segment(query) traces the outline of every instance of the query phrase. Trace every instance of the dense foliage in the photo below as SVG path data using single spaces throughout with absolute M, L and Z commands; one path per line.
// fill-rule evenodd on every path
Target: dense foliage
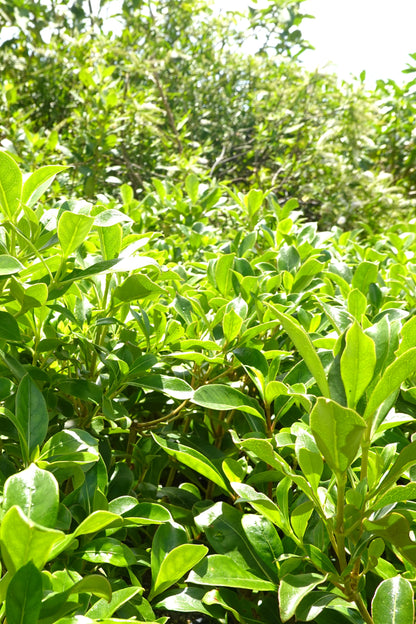
M 104 22 L 81 2 L 65 4 L 2 0 L 0 14 L 5 33 L 0 62 L 2 73 L 0 176 L 0 483 L 1 619 L 9 624 L 180 623 L 182 613 L 209 623 L 239 624 L 300 622 L 370 624 L 413 624 L 416 575 L 416 446 L 415 431 L 416 377 L 416 221 L 413 217 L 414 187 L 413 86 L 383 82 L 370 94 L 361 83 L 337 85 L 334 77 L 307 73 L 302 67 L 301 3 L 280 0 L 242 16 L 218 16 L 203 2 L 123 2 L 120 34 L 106 33 Z M 249 36 L 253 51 L 238 49 Z M 346 230 L 360 220 L 364 228 Z
M 380 81 L 375 91 L 369 92 L 361 82 L 338 84 L 334 76 L 304 71 L 301 52 L 309 45 L 302 39 L 302 1 L 270 0 L 266 8 L 251 7 L 246 16 L 230 13 L 218 14 L 203 0 L 172 2 L 168 0 L 128 0 L 116 4 L 119 16 L 109 24 L 88 3 L 61 1 L 35 3 L 31 0 L 2 0 L 0 15 L 3 38 L 0 61 L 3 88 L 0 102 L 2 147 L 13 152 L 25 170 L 45 162 L 73 165 L 61 184 L 68 195 L 94 199 L 100 193 L 115 194 L 121 183 L 130 183 L 139 199 L 153 177 L 183 182 L 189 172 L 248 190 L 252 184 L 272 190 L 281 201 L 297 197 L 306 215 L 327 226 L 339 221 L 345 228 L 362 221 L 376 228 L 388 217 L 400 218 L 415 206 L 415 194 L 414 84 L 400 87 L 391 81 Z M 102 11 L 111 13 L 111 5 L 101 1 Z

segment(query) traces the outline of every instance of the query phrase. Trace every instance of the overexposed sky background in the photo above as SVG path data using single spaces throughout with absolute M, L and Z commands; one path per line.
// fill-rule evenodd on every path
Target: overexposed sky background
M 305 0 L 302 5 L 302 12 L 314 15 L 316 19 L 303 21 L 302 30 L 306 39 L 315 47 L 315 51 L 308 52 L 302 57 L 309 68 L 322 67 L 329 61 L 334 61 L 334 69 L 342 78 L 347 79 L 351 74 L 358 76 L 362 70 L 366 70 L 369 87 L 379 78 L 387 79 L 392 78 L 399 83 L 409 80 L 416 75 L 402 74 L 408 63 L 416 64 L 408 55 L 416 52 L 416 0 Z
M 371 88 L 379 78 L 386 79 L 391 78 L 400 84 L 411 79 L 414 75 L 401 73 L 411 61 L 409 54 L 416 53 L 416 0 L 305 0 L 301 5 L 302 13 L 314 15 L 316 19 L 306 19 L 302 22 L 301 29 L 306 39 L 314 46 L 316 50 L 306 52 L 301 57 L 307 68 L 312 70 L 326 67 L 344 79 L 359 75 L 364 69 L 366 73 L 366 83 Z M 249 4 L 255 7 L 264 7 L 268 0 L 214 0 L 214 5 L 223 10 L 231 9 L 240 10 Z

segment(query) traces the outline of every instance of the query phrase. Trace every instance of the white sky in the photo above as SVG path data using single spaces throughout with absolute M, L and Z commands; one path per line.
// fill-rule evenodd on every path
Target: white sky
M 409 54 L 416 52 L 416 0 L 305 0 L 301 6 L 302 13 L 314 15 L 315 19 L 304 19 L 301 28 L 306 39 L 315 47 L 314 51 L 305 52 L 302 58 L 308 69 L 323 68 L 331 62 L 327 69 L 337 73 L 341 78 L 349 79 L 351 75 L 358 76 L 362 70 L 366 70 L 366 82 L 371 88 L 379 77 L 385 79 L 392 78 L 399 83 L 415 78 L 416 74 L 402 74 L 402 70 L 411 62 Z M 244 5 L 264 6 L 268 0 L 214 0 L 214 4 L 220 8 L 241 10 Z
M 322 67 L 329 61 L 334 61 L 334 70 L 343 78 L 348 78 L 350 74 L 358 76 L 362 70 L 366 70 L 368 85 L 374 84 L 377 78 L 392 78 L 398 83 L 415 78 L 416 74 L 402 74 L 408 63 L 416 65 L 416 61 L 412 62 L 408 54 L 416 53 L 416 0 L 306 0 L 302 5 L 302 12 L 314 15 L 316 19 L 303 21 L 302 30 L 306 39 L 315 47 L 315 51 L 305 53 L 304 61 L 309 68 Z

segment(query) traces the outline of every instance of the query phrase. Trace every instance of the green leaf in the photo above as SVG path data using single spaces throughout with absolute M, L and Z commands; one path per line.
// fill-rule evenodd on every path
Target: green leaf
M 146 275 L 134 274 L 130 276 L 114 290 L 114 297 L 125 302 L 133 301 L 144 298 L 150 295 L 158 294 L 167 292 L 163 288 L 151 280 Z
M 314 510 L 314 505 L 312 501 L 308 500 L 294 507 L 291 516 L 291 524 L 294 531 L 297 536 L 302 540 L 305 532 L 311 515 Z
M 162 563 L 168 552 L 181 545 L 188 543 L 188 537 L 186 531 L 183 527 L 175 522 L 171 522 L 158 527 L 152 542 L 151 557 L 151 570 L 153 582 L 157 576 Z
M 316 619 L 329 603 L 336 601 L 341 601 L 340 597 L 333 593 L 318 591 L 313 591 L 303 598 L 296 610 L 296 619 L 300 621 L 317 622 L 321 622 L 321 620 Z M 337 616 L 337 624 L 339 623 L 339 618 Z M 332 613 L 328 609 L 329 613 L 330 614 Z
M 257 561 L 260 561 L 259 568 L 267 568 L 268 574 L 267 575 L 270 580 L 277 581 L 277 563 L 278 559 L 283 553 L 283 546 L 281 540 L 277 531 L 271 522 L 264 517 L 256 514 L 245 514 L 242 518 L 241 523 L 246 536 L 254 550 Z
M 259 350 L 254 348 L 248 347 L 241 347 L 243 348 L 238 348 L 233 351 L 234 355 L 240 361 L 244 368 L 250 371 L 254 370 L 260 372 L 264 379 L 266 379 L 269 370 L 268 365 L 266 358 L 263 353 Z
M 73 397 L 76 397 L 84 401 L 91 401 L 97 404 L 102 401 L 102 389 L 95 384 L 84 379 L 71 379 L 67 380 L 60 380 L 59 384 L 59 388 L 63 393 Z
M 376 356 L 375 345 L 372 339 L 365 335 L 358 323 L 356 321 L 346 333 L 346 346 L 342 354 L 340 362 L 342 379 L 345 389 L 348 407 L 355 408 L 359 400 L 372 379 L 376 363 Z
M 133 221 L 129 216 L 122 212 L 118 210 L 114 209 L 108 209 L 101 212 L 94 217 L 94 225 L 97 227 L 111 228 L 112 226 L 123 223 L 132 223 Z
M 50 553 L 54 545 L 65 538 L 64 533 L 38 525 L 26 518 L 20 508 L 15 506 L 8 510 L 3 519 L 0 528 L 0 539 L 2 556 L 9 572 L 13 573 L 31 560 L 38 569 L 42 569 L 49 558 Z
M 223 319 L 222 323 L 224 336 L 226 340 L 226 344 L 232 342 L 239 334 L 243 323 L 243 319 L 237 314 L 232 307 L 228 312 L 225 313 Z
M 290 478 L 307 496 L 311 501 L 316 501 L 316 497 L 311 486 L 307 480 L 292 469 L 289 465 L 279 454 L 275 452 L 270 442 L 266 439 L 252 438 L 248 438 L 238 443 L 241 447 L 264 461 L 269 465 Z M 287 526 L 283 517 L 281 516 L 283 526 L 290 531 L 290 527 Z M 273 518 L 268 518 L 273 522 L 282 528 L 282 525 L 277 523 Z M 237 483 L 232 483 L 233 489 L 236 489 Z M 266 513 L 263 514 L 268 517 Z
M 313 437 L 311 433 L 305 429 L 300 429 L 296 433 L 296 438 L 295 449 L 296 457 L 303 474 L 312 487 L 315 493 L 316 493 L 319 486 L 324 466 L 323 461 Z
M 67 210 L 62 213 L 58 223 L 57 230 L 58 237 L 64 258 L 68 258 L 85 240 L 91 229 L 94 222 L 94 218 L 87 215 L 72 212 Z
M 366 427 L 364 420 L 354 410 L 346 408 L 331 400 L 319 397 L 310 415 L 310 426 L 318 447 L 329 466 L 335 473 L 340 474 L 344 473 L 352 463 L 360 447 L 361 439 Z
M 98 444 L 98 440 L 85 431 L 76 429 L 60 431 L 47 440 L 42 449 L 39 460 L 45 461 L 49 463 L 64 462 L 72 462 L 76 464 L 88 464 L 99 460 Z
M 272 582 L 277 581 L 277 569 L 275 561 L 283 551 L 280 539 L 273 525 L 260 516 L 252 514 L 244 515 L 238 510 L 223 502 L 218 502 L 206 509 L 195 518 L 195 523 L 199 530 L 204 533 L 210 545 L 217 554 L 226 554 L 232 557 L 234 561 L 242 567 L 253 571 Z
M 310 372 L 314 377 L 322 394 L 326 397 L 330 396 L 328 384 L 323 366 L 319 357 L 315 350 L 311 341 L 308 335 L 300 325 L 292 318 L 282 313 L 273 306 L 270 306 L 303 359 Z
M 138 503 L 135 498 L 128 496 L 124 496 L 112 500 L 109 503 L 108 511 L 122 516 L 125 525 L 139 525 L 162 524 L 171 521 L 172 517 L 169 511 L 163 506 L 157 503 L 145 502 Z
M 280 615 L 282 622 L 286 622 L 295 615 L 296 610 L 303 598 L 307 595 L 318 585 L 325 581 L 325 577 L 314 573 L 302 574 L 296 575 L 288 574 L 281 579 L 278 592 Z
M 270 498 L 261 492 L 256 491 L 253 487 L 247 484 L 239 483 L 232 483 L 231 485 L 239 497 L 238 502 L 248 502 L 253 508 L 255 510 L 281 529 L 285 528 L 286 524 L 280 509 Z
M 96 620 L 98 620 L 111 617 L 115 611 L 116 611 L 140 592 L 144 591 L 140 586 L 126 587 L 117 591 L 114 591 L 111 596 L 111 587 L 108 582 L 104 577 L 98 577 L 104 579 L 110 588 L 110 594 L 99 600 L 87 611 L 86 615 Z
M 401 385 L 416 369 L 416 348 L 412 348 L 401 355 L 396 359 L 385 369 L 384 373 L 369 397 L 367 405 L 363 416 L 365 420 L 371 419 L 377 409 L 391 394 L 399 389 Z
M 224 297 L 228 296 L 232 287 L 232 268 L 234 260 L 234 254 L 223 254 L 217 259 L 215 266 L 215 281 L 220 292 Z
M 174 612 L 190 612 L 201 613 L 216 618 L 220 618 L 223 614 L 223 609 L 217 605 L 210 606 L 206 606 L 202 601 L 207 593 L 205 588 L 199 587 L 187 587 L 182 590 L 174 590 L 166 595 L 161 600 L 154 604 L 154 608 L 159 609 L 163 609 Z
M 98 228 L 98 232 L 99 234 L 101 251 L 103 260 L 112 260 L 118 258 L 121 250 L 123 230 L 121 225 L 117 223 L 111 226 Z
M 16 413 L 13 422 L 17 428 L 25 456 L 29 459 L 36 447 L 41 445 L 47 433 L 49 421 L 46 403 L 42 394 L 33 380 L 27 373 L 20 382 L 16 396 Z
M 359 289 L 354 288 L 348 295 L 348 311 L 360 324 L 362 321 L 362 319 L 365 314 L 367 307 L 367 299 L 363 293 Z
M 238 565 L 229 557 L 225 555 L 212 555 L 207 557 L 196 566 L 187 577 L 186 582 L 212 586 L 230 587 L 246 589 L 250 589 L 256 591 L 277 591 L 277 586 L 273 583 L 260 578 L 248 571 L 243 569 Z
M 175 457 L 176 460 L 189 467 L 213 482 L 228 493 L 229 489 L 221 473 L 207 457 L 198 451 L 190 447 L 186 446 L 174 439 L 164 439 L 158 435 L 151 433 L 157 444 L 163 448 L 168 455 Z
M 13 316 L 7 312 L 3 311 L 0 311 L 0 338 L 9 341 L 15 341 L 17 342 L 21 341 L 21 337 L 19 327 L 17 322 Z
M 151 374 L 136 379 L 133 385 L 157 391 L 176 399 L 182 400 L 191 399 L 194 393 L 192 387 L 185 381 L 179 378 L 158 374 Z
M 181 316 L 184 321 L 188 324 L 192 323 L 192 315 L 193 309 L 192 304 L 189 300 L 177 293 L 173 302 L 173 306 L 177 313 Z
M 413 624 L 415 615 L 414 602 L 414 593 L 410 581 L 399 576 L 396 577 L 382 581 L 376 590 L 372 603 L 372 616 L 375 624 Z
M 22 174 L 15 160 L 4 151 L 0 151 L 0 208 L 5 217 L 14 220 L 13 217 L 19 212 L 22 190 Z
M 118 522 L 121 526 L 121 516 L 115 513 L 111 513 L 110 511 L 102 510 L 97 510 L 91 514 L 80 523 L 73 533 L 73 537 L 75 537 L 92 533 L 96 533 L 109 526 Z
M 35 464 L 31 464 L 28 468 L 16 474 L 9 477 L 6 481 L 4 486 L 3 505 L 2 505 L 4 513 L 15 505 L 19 506 L 27 518 L 43 526 L 53 528 L 57 520 L 59 504 L 59 489 L 58 484 L 55 478 L 50 472 L 38 468 Z
M 30 561 L 17 571 L 11 580 L 7 590 L 5 611 L 8 624 L 37 624 L 41 606 L 42 594 L 42 579 L 41 574 L 32 562 Z
M 149 596 L 149 600 L 161 593 L 175 583 L 204 558 L 208 551 L 207 546 L 192 544 L 181 544 L 167 553 L 160 566 L 155 579 L 152 579 L 152 588 Z
M 227 385 L 217 384 L 212 384 L 199 387 L 195 392 L 191 400 L 194 403 L 203 407 L 220 411 L 236 409 L 260 417 L 264 420 L 264 414 L 262 409 L 257 401 L 238 390 Z
M 249 218 L 252 219 L 254 215 L 258 212 L 263 202 L 264 194 L 262 190 L 252 188 L 244 198 L 244 203 L 248 210 Z
M 29 176 L 25 181 L 23 185 L 22 196 L 22 203 L 28 207 L 31 209 L 41 196 L 52 183 L 56 175 L 69 168 L 65 166 L 53 165 L 47 165 L 37 169 L 32 173 Z
M 194 204 L 198 198 L 199 182 L 198 178 L 195 174 L 191 173 L 186 177 L 185 182 L 185 186 L 188 196 Z
M 24 266 L 15 258 L 11 256 L 3 254 L 5 255 L 0 255 L 0 276 L 4 276 L 18 273 L 24 269 Z
M 402 327 L 400 333 L 401 338 L 399 347 L 395 354 L 398 356 L 412 348 L 416 347 L 416 317 L 412 316 Z
M 383 476 L 375 493 L 380 497 L 380 494 L 389 490 L 404 473 L 407 469 L 416 464 L 416 442 L 411 443 L 406 445 L 399 454 L 388 472 Z
M 357 288 L 365 295 L 367 294 L 369 287 L 370 283 L 374 283 L 377 281 L 378 273 L 378 265 L 372 262 L 364 261 L 360 263 L 355 271 L 352 281 L 352 287 Z
M 377 497 L 375 501 L 371 506 L 371 510 L 374 511 L 382 508 L 385 506 L 391 505 L 398 502 L 406 502 L 416 500 L 416 483 L 412 482 L 406 485 L 397 485 L 383 495 Z
M 69 586 L 62 591 L 48 595 L 42 602 L 40 616 L 40 620 L 47 620 L 47 618 L 53 618 L 52 621 L 56 621 L 56 612 L 64 605 L 71 594 L 85 593 L 97 596 L 101 599 L 94 604 L 107 605 L 112 599 L 112 591 L 110 583 L 103 575 L 93 574 L 83 578 L 76 583 Z M 138 592 L 142 588 L 133 588 Z
M 79 535 L 86 535 L 99 532 L 107 527 L 122 526 L 123 521 L 120 515 L 103 510 L 97 510 L 85 518 L 78 526 L 73 533 L 66 535 L 65 539 L 60 542 L 53 547 L 51 553 L 54 558 L 70 546 Z
M 77 550 L 77 555 L 87 561 L 97 564 L 110 564 L 117 567 L 126 568 L 136 563 L 136 558 L 133 552 L 123 543 L 119 540 L 108 537 L 103 537 L 91 540 L 83 547 Z
M 322 271 L 325 266 L 324 262 L 321 262 L 315 258 L 308 258 L 301 266 L 297 272 L 295 278 L 292 288 L 292 292 L 299 292 L 305 289 L 311 282 L 313 277 Z

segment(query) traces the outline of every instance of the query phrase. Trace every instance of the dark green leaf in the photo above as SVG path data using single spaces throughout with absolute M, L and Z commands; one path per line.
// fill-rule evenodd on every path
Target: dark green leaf
M 16 572 L 11 580 L 6 593 L 6 615 L 8 624 L 37 624 L 41 606 L 42 594 L 42 579 L 41 574 L 32 562 L 30 561 Z

